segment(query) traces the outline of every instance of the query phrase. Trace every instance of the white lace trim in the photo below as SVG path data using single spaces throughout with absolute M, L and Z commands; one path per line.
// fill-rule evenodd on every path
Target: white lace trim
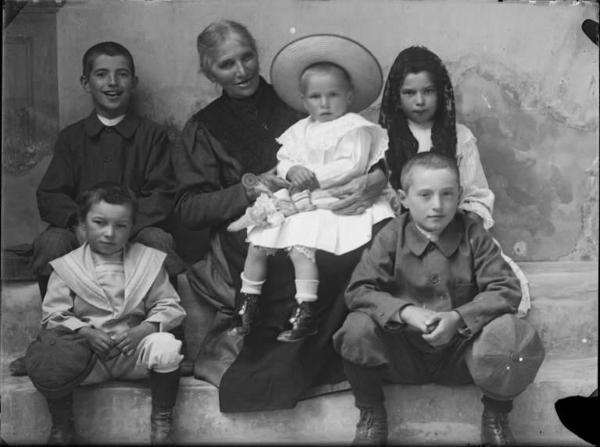
M 355 113 L 348 113 L 333 121 L 321 123 L 312 121 L 310 117 L 305 118 L 297 122 L 285 131 L 277 140 L 282 146 L 294 153 L 301 153 L 307 150 L 304 145 L 307 131 L 310 126 L 311 139 L 318 140 L 324 152 L 333 150 L 339 143 L 342 138 L 351 131 L 363 128 L 367 129 L 370 133 L 373 141 L 370 150 L 368 168 L 370 168 L 380 160 L 383 159 L 384 155 L 388 148 L 388 138 L 387 131 L 377 124 L 370 121 Z

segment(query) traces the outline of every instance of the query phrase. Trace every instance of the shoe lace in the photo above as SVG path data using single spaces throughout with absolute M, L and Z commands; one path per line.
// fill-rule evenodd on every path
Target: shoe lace
M 289 322 L 295 325 L 300 318 L 302 311 L 302 309 L 299 305 L 295 310 L 291 317 L 290 316 Z
M 487 425 L 491 430 L 494 434 L 505 441 L 509 440 L 508 439 L 508 435 L 507 430 L 508 420 L 507 415 L 498 415 L 494 416 L 487 416 Z
M 238 310 L 238 315 L 244 315 L 247 309 L 248 301 L 246 300 L 245 299 L 241 306 L 239 312 Z
M 376 413 L 374 409 L 365 409 L 361 410 L 360 415 L 359 425 L 363 425 L 366 429 L 367 432 L 373 429 L 378 429 L 382 427 L 385 423 L 380 418 L 376 417 Z

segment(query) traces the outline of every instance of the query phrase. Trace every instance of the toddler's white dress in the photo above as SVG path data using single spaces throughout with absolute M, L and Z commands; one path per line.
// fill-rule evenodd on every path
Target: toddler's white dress
M 293 165 L 301 165 L 314 172 L 322 190 L 341 185 L 352 179 L 367 173 L 371 167 L 383 158 L 388 146 L 387 132 L 379 126 L 354 113 L 348 113 L 330 122 L 319 123 L 308 118 L 300 120 L 289 128 L 277 139 L 282 146 L 277 154 L 278 160 L 277 172 L 283 179 Z M 313 211 L 301 212 L 287 217 L 280 225 L 272 227 L 249 227 L 247 240 L 256 246 L 279 249 L 300 246 L 322 250 L 338 255 L 351 251 L 367 243 L 372 238 L 372 226 L 386 218 L 394 217 L 394 213 L 387 199 L 383 195 L 375 203 L 362 214 L 349 216 L 334 214 L 331 210 L 319 208 Z M 312 200 L 314 204 L 319 205 L 337 200 L 331 197 Z

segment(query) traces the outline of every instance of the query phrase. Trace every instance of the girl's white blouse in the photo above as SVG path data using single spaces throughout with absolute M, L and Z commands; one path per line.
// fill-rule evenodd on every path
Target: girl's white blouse
M 488 184 L 480 159 L 475 137 L 467 126 L 457 123 L 456 127 L 457 143 L 457 157 L 462 193 L 459 208 L 467 211 L 471 211 L 482 217 L 486 230 L 495 225 L 492 217 L 495 197 Z M 419 143 L 418 153 L 431 150 L 431 130 L 415 124 L 409 121 L 409 128 Z

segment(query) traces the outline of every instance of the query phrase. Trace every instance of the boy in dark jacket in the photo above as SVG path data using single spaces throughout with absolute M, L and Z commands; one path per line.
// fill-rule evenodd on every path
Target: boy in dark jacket
M 174 250 L 173 237 L 164 229 L 166 220 L 173 208 L 175 182 L 171 162 L 166 131 L 155 122 L 136 116 L 130 109 L 132 96 L 138 82 L 132 55 L 125 47 L 115 42 L 101 42 L 88 49 L 83 56 L 83 73 L 80 80 L 83 89 L 90 94 L 94 109 L 88 117 L 61 130 L 55 145 L 53 157 L 37 190 L 37 199 L 40 217 L 50 225 L 34 240 L 32 266 L 37 276 L 41 295 L 43 300 L 52 269 L 49 262 L 77 248 L 83 241 L 83 234 L 78 228 L 76 203 L 83 193 L 95 184 L 105 181 L 116 182 L 129 188 L 138 196 L 139 206 L 138 219 L 133 231 L 133 240 L 168 253 L 165 265 L 169 277 L 173 278 L 184 269 L 184 264 Z M 11 372 L 16 375 L 26 374 L 21 357 L 11 364 Z
M 387 422 L 382 381 L 410 384 L 433 382 L 449 385 L 459 385 L 475 382 L 483 391 L 482 443 L 500 445 L 513 442 L 507 416 L 512 407 L 512 399 L 532 381 L 544 355 L 539 338 L 533 329 L 524 322 L 506 314 L 516 313 L 521 297 L 519 282 L 502 256 L 498 247 L 479 221 L 456 211 L 460 194 L 458 169 L 454 160 L 432 152 L 418 154 L 406 164 L 401 173 L 402 188 L 399 192 L 401 203 L 410 211 L 399 216 L 379 232 L 355 269 L 346 292 L 346 299 L 350 312 L 343 326 L 334 336 L 334 345 L 343 358 L 345 371 L 352 388 L 360 414 L 355 443 L 382 444 L 387 440 Z M 516 324 L 524 325 L 535 345 L 530 359 L 519 355 L 511 381 L 489 380 L 482 372 L 483 355 L 474 353 L 486 352 L 485 346 L 474 350 L 474 343 L 487 325 L 496 320 L 498 324 L 489 324 L 488 332 L 496 331 L 499 339 L 513 340 L 518 336 L 511 332 Z

